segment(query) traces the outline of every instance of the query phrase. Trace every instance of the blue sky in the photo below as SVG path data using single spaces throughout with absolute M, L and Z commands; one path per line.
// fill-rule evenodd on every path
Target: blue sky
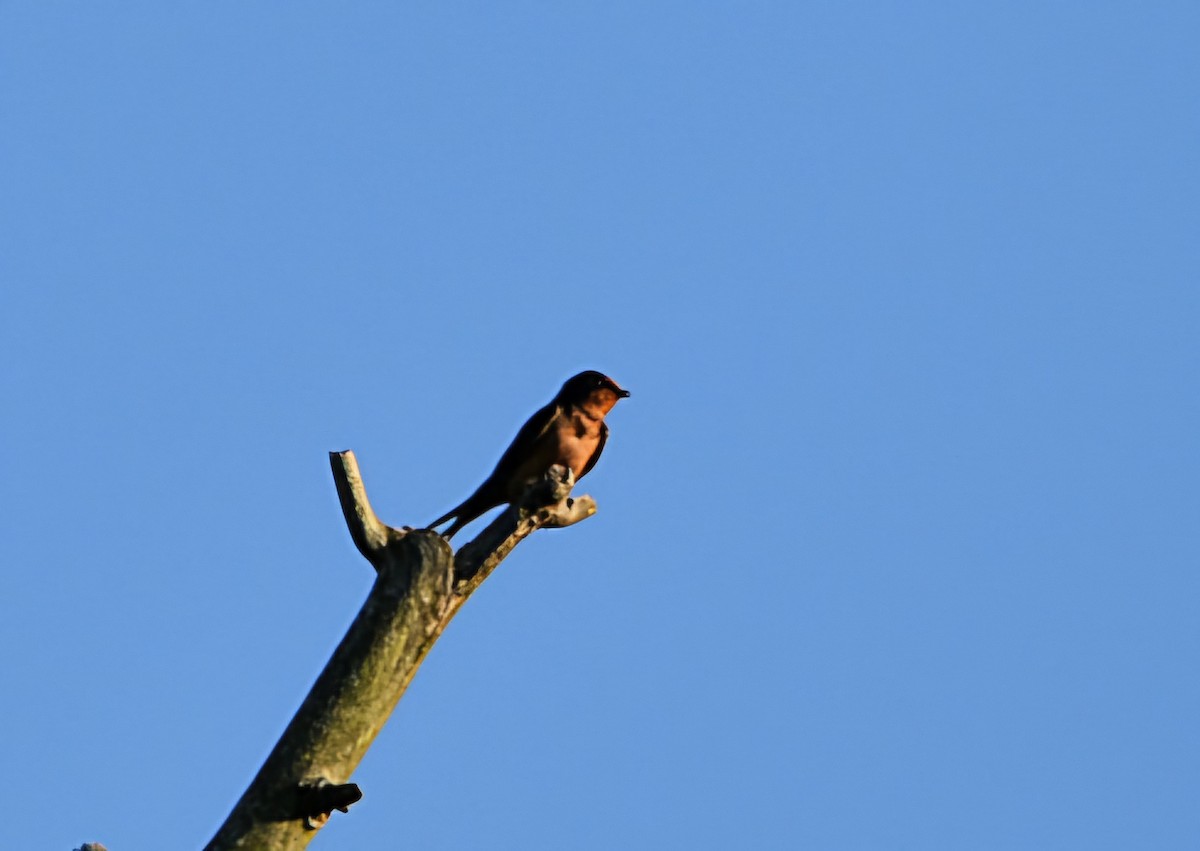
M 296 4 L 0 4 L 0 343 L 4 697 L 3 847 L 65 849 L 96 839 L 117 850 L 201 847 L 244 789 L 356 612 L 373 577 L 345 534 L 325 453 L 354 448 L 378 513 L 393 525 L 427 523 L 474 489 L 523 420 L 579 368 L 602 368 L 634 392 L 611 416 L 610 447 L 583 487 L 601 506 L 588 523 L 528 540 L 470 601 L 434 650 L 356 775 L 367 797 L 327 826 L 312 847 L 901 849 L 1184 848 L 1200 844 L 1198 390 L 1200 298 L 1200 6 L 1182 3 Z

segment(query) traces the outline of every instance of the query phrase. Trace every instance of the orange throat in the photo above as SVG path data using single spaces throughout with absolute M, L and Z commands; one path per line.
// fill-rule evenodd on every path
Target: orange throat
M 595 419 L 602 419 L 615 405 L 619 398 L 615 392 L 605 386 L 591 392 L 587 398 L 579 407 L 586 415 Z

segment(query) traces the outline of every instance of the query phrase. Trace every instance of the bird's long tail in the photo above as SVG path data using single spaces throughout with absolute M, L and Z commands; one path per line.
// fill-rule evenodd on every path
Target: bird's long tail
M 472 522 L 491 509 L 506 502 L 504 495 L 498 492 L 490 478 L 464 501 L 429 525 L 427 529 L 432 529 L 454 518 L 454 522 L 442 534 L 447 540 L 463 527 Z
M 425 528 L 429 530 L 436 531 L 436 527 L 455 517 L 462 509 L 461 505 L 440 517 L 431 523 Z M 445 532 L 441 533 L 447 539 L 451 538 L 456 531 L 462 526 L 461 521 L 456 520 Z
M 473 500 L 469 499 L 440 517 L 425 528 L 433 530 L 454 517 L 454 521 L 441 535 L 448 540 L 463 527 L 478 517 L 487 510 L 485 506 L 481 509 L 472 504 Z

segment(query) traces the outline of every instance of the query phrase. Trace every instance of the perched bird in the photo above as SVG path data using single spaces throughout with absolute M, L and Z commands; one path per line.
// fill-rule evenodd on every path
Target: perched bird
M 533 415 L 520 430 L 489 476 L 469 498 L 428 526 L 431 530 L 454 517 L 454 521 L 443 534 L 446 539 L 490 509 L 519 499 L 530 481 L 543 475 L 554 464 L 569 466 L 577 481 L 594 467 L 605 445 L 609 429 L 603 420 L 619 399 L 631 395 L 601 372 L 588 370 L 567 380 L 552 401 Z

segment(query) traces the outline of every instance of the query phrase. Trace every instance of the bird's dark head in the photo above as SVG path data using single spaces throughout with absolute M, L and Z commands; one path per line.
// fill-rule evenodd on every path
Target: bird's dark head
M 589 370 L 575 375 L 564 384 L 558 395 L 559 402 L 580 406 L 594 406 L 600 409 L 601 414 L 605 413 L 613 407 L 618 399 L 629 397 L 630 393 L 618 385 L 609 377 L 597 371 Z

